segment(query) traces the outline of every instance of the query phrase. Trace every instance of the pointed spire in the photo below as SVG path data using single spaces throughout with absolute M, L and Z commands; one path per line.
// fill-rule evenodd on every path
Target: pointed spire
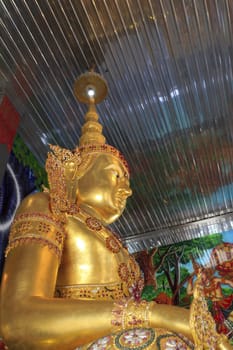
M 92 102 L 90 102 L 89 107 L 89 109 L 85 116 L 85 123 L 82 128 L 82 135 L 79 142 L 79 145 L 82 146 L 86 144 L 104 144 L 105 142 L 105 138 L 102 133 L 102 129 L 103 129 L 102 125 L 98 122 L 99 116 L 96 110 L 96 105 Z
M 74 92 L 77 98 L 81 102 L 86 103 L 89 107 L 87 112 L 85 116 L 85 123 L 82 128 L 82 135 L 80 139 L 79 145 L 81 146 L 89 144 L 105 144 L 105 138 L 102 133 L 102 125 L 98 122 L 99 118 L 96 108 L 96 104 L 101 102 L 106 96 L 108 91 L 106 82 L 99 74 L 95 73 L 93 69 L 83 74 L 76 80 L 74 88 Z

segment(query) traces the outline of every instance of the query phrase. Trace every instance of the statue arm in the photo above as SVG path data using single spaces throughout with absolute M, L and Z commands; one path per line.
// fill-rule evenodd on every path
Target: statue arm
M 2 334 L 6 342 L 10 349 L 21 349 L 25 348 L 36 349 L 73 349 L 80 344 L 85 343 L 94 339 L 110 333 L 111 329 L 111 311 L 113 307 L 113 302 L 90 302 L 66 299 L 59 299 L 53 297 L 59 261 L 49 249 L 35 244 L 17 247 L 12 251 L 8 255 L 4 272 L 2 287 L 1 303 L 2 319 Z

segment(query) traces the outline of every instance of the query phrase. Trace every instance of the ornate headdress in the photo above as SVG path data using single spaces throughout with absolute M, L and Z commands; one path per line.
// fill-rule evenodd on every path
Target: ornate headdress
M 76 210 L 72 190 L 72 184 L 82 176 L 92 164 L 95 157 L 102 153 L 105 154 L 110 154 L 120 160 L 125 169 L 126 173 L 129 173 L 128 165 L 122 154 L 115 148 L 105 143 L 105 138 L 102 133 L 102 125 L 98 122 L 99 116 L 96 110 L 96 104 L 102 101 L 107 96 L 107 83 L 100 75 L 92 71 L 89 71 L 79 77 L 75 83 L 74 92 L 78 100 L 89 105 L 89 108 L 85 116 L 85 122 L 82 128 L 82 134 L 79 142 L 79 146 L 72 151 L 62 148 L 58 146 L 50 145 L 52 152 L 49 152 L 46 163 L 46 168 L 50 190 L 50 203 L 53 214 L 61 219 L 61 216 L 66 213 L 72 212 Z M 71 183 L 66 183 L 68 178 Z

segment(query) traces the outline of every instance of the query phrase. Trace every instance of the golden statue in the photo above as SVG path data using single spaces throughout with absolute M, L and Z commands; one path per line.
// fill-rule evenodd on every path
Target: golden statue
M 106 96 L 107 90 L 105 81 L 96 73 L 88 72 L 78 79 L 75 86 L 75 93 L 80 101 L 89 104 L 89 109 L 86 115 L 79 147 L 72 151 L 52 145 L 46 162 L 49 184 L 49 188 L 42 193 L 33 194 L 24 199 L 18 210 L 11 230 L 1 288 L 1 304 L 0 333 L 10 350 L 25 349 L 73 350 L 78 348 L 103 349 L 194 349 L 193 338 L 196 343 L 195 317 L 190 317 L 189 310 L 178 307 L 137 300 L 138 292 L 142 287 L 142 280 L 140 270 L 137 264 L 115 235 L 105 226 L 116 220 L 122 213 L 125 207 L 127 197 L 131 195 L 128 165 L 119 151 L 105 142 L 95 105 Z M 232 349 L 225 338 L 216 343 L 217 349 Z

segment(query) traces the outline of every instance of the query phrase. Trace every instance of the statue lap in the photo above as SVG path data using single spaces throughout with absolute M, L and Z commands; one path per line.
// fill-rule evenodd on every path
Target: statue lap
M 133 328 L 135 329 L 125 330 L 118 333 L 106 336 L 84 346 L 74 349 L 77 350 L 108 350 L 112 349 L 119 350 L 128 350 L 132 349 L 137 350 L 144 350 L 148 349 L 155 350 L 194 350 L 194 346 L 192 342 L 182 335 L 171 332 L 163 329 L 157 328 L 156 329 L 150 328 Z

